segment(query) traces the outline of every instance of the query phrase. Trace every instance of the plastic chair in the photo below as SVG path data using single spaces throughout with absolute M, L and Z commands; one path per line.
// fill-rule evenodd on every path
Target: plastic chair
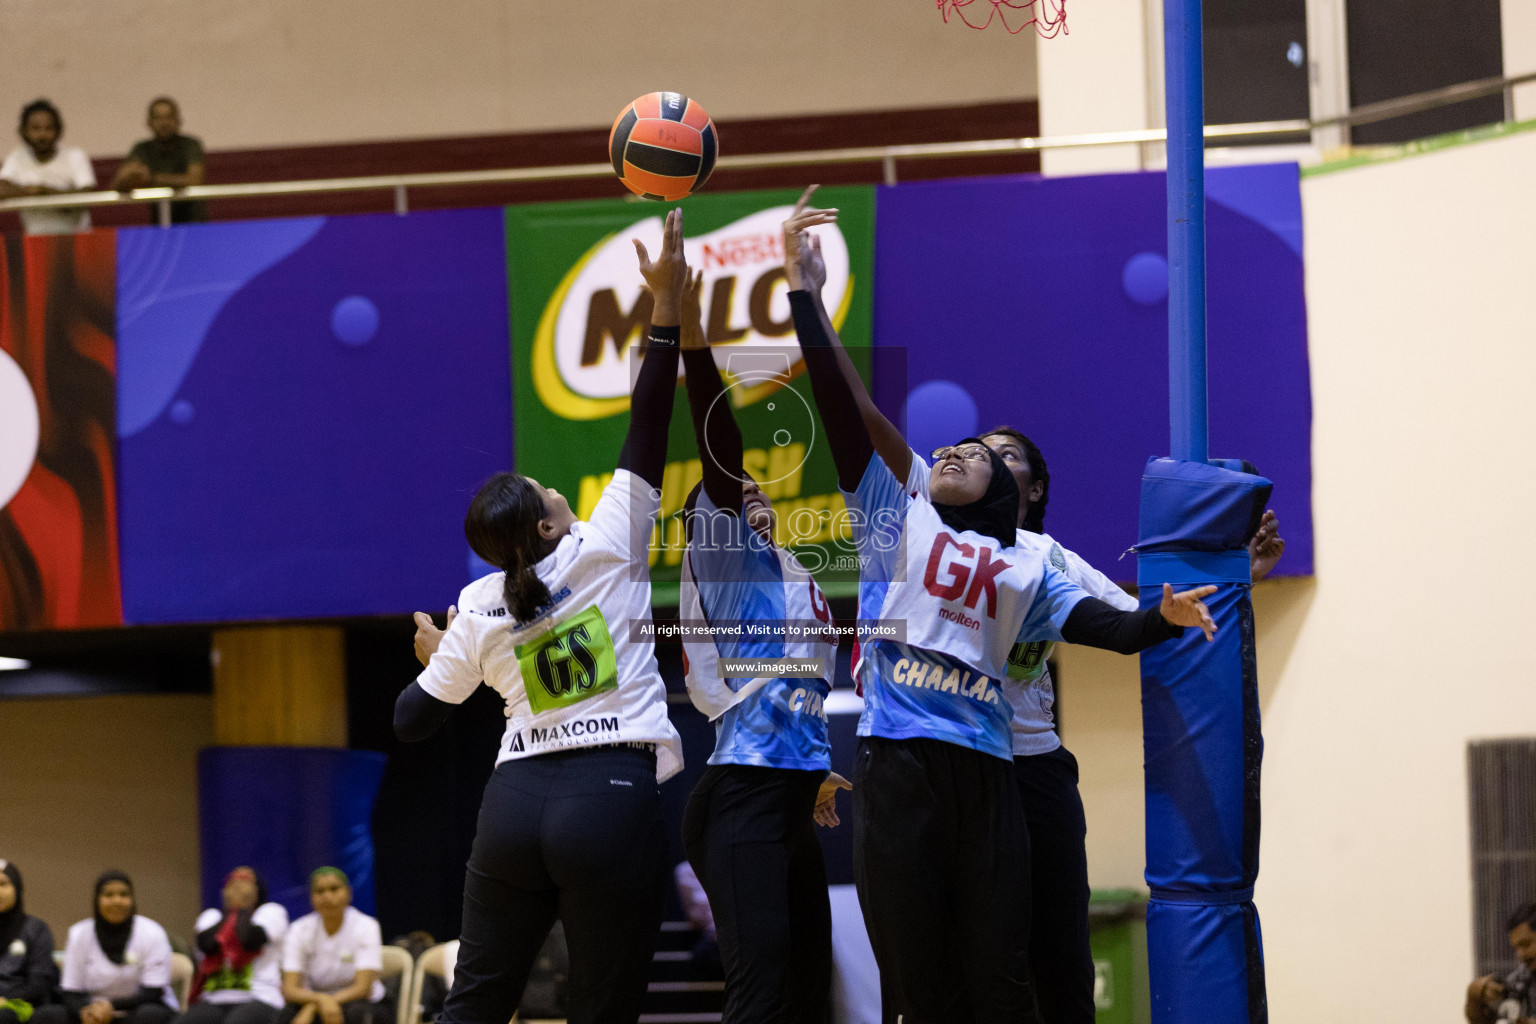
M 402 1024 L 421 1024 L 422 999 L 425 977 L 430 973 L 441 979 L 444 973 L 444 951 L 447 943 L 440 943 L 424 951 L 416 962 L 410 986 L 410 994 Z
M 411 1024 L 412 991 L 415 985 L 415 965 L 407 951 L 395 945 L 383 945 L 381 951 L 381 962 L 380 981 L 386 981 L 392 978 L 399 978 L 396 1012 L 396 1024 Z
M 174 951 L 171 956 L 171 976 L 170 985 L 178 1001 L 179 1009 L 183 1012 L 187 1011 L 191 985 L 195 970 L 193 963 L 188 956 Z

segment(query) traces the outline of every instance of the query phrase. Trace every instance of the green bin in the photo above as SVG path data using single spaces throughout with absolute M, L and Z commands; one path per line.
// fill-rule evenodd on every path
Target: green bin
M 1151 1024 L 1145 920 L 1148 896 L 1145 892 L 1133 889 L 1106 889 L 1092 891 L 1089 906 L 1090 940 L 1095 969 L 1095 1000 L 1097 1024 Z

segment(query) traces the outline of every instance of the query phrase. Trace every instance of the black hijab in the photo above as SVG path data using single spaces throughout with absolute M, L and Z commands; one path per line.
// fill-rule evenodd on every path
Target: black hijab
M 956 445 L 977 444 L 987 451 L 992 469 L 992 476 L 986 491 L 979 499 L 964 505 L 954 505 L 932 502 L 944 524 L 958 531 L 970 530 L 996 539 L 1001 547 L 1006 548 L 1016 545 L 1019 495 L 1018 486 L 1006 463 L 979 439 L 972 437 L 959 441 Z
M 96 881 L 93 902 L 93 913 L 95 924 L 95 933 L 102 952 L 112 963 L 120 965 L 124 963 L 125 951 L 132 933 L 136 911 L 136 901 L 131 903 L 129 915 L 121 923 L 113 924 L 107 921 L 101 913 L 99 903 L 102 891 L 108 883 L 119 882 L 127 885 L 132 901 L 133 885 L 128 876 L 120 871 L 110 870 L 103 873 Z
M 18 869 L 10 861 L 0 859 L 0 869 L 9 879 L 15 891 L 15 902 L 9 910 L 0 913 L 0 956 L 4 956 L 11 943 L 19 937 L 26 918 L 23 901 L 23 884 Z

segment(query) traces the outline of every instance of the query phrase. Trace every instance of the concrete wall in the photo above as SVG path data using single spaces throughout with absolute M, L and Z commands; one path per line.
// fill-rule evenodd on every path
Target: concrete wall
M 526 131 L 605 125 L 636 95 L 662 88 L 688 92 L 718 119 L 1030 99 L 1035 97 L 1035 37 L 943 24 L 931 0 L 833 2 L 806 0 L 754 5 L 685 0 L 616 4 L 597 2 L 526 5 L 493 0 L 278 0 L 240 5 L 174 0 L 109 5 L 85 0 L 17 0 L 5 6 L 6 58 L 0 62 L 0 114 L 45 94 L 62 108 L 70 141 L 95 155 L 113 155 L 143 136 L 144 106 L 164 92 L 181 100 L 187 130 L 217 149 Z
M 212 700 L 207 696 L 167 695 L 0 701 L 0 856 L 13 861 L 23 874 L 27 910 L 50 924 L 60 949 L 70 924 L 90 915 L 93 880 L 106 868 L 121 868 L 134 879 L 140 912 L 189 940 L 200 905 L 196 751 L 213 743 Z
M 1473 963 L 1465 747 L 1472 739 L 1536 734 L 1536 703 L 1529 640 L 1536 605 L 1520 583 L 1536 574 L 1536 550 L 1522 540 L 1536 491 L 1529 473 L 1531 382 L 1536 376 L 1531 280 L 1536 280 L 1536 197 L 1529 188 L 1536 132 L 1303 180 L 1314 430 L 1317 579 L 1266 582 L 1255 589 L 1265 747 L 1262 870 L 1256 896 L 1263 922 L 1272 1020 L 1278 1024 L 1373 1020 L 1429 1024 L 1457 1019 Z M 1063 658 L 1065 737 L 1082 762 L 1094 885 L 1136 884 L 1142 872 L 1141 739 L 1135 660 L 1072 649 Z

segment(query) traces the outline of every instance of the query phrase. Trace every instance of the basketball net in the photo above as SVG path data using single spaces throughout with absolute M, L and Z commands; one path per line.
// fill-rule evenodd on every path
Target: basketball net
M 1065 10 L 1066 0 L 936 0 L 940 13 L 947 24 L 954 14 L 968 27 L 980 30 L 988 27 L 997 19 L 1010 34 L 1016 34 L 1032 26 L 1041 37 L 1050 39 L 1060 34 L 1068 34 Z M 979 8 L 974 12 L 968 11 L 972 6 Z M 981 20 L 983 9 L 986 19 Z

